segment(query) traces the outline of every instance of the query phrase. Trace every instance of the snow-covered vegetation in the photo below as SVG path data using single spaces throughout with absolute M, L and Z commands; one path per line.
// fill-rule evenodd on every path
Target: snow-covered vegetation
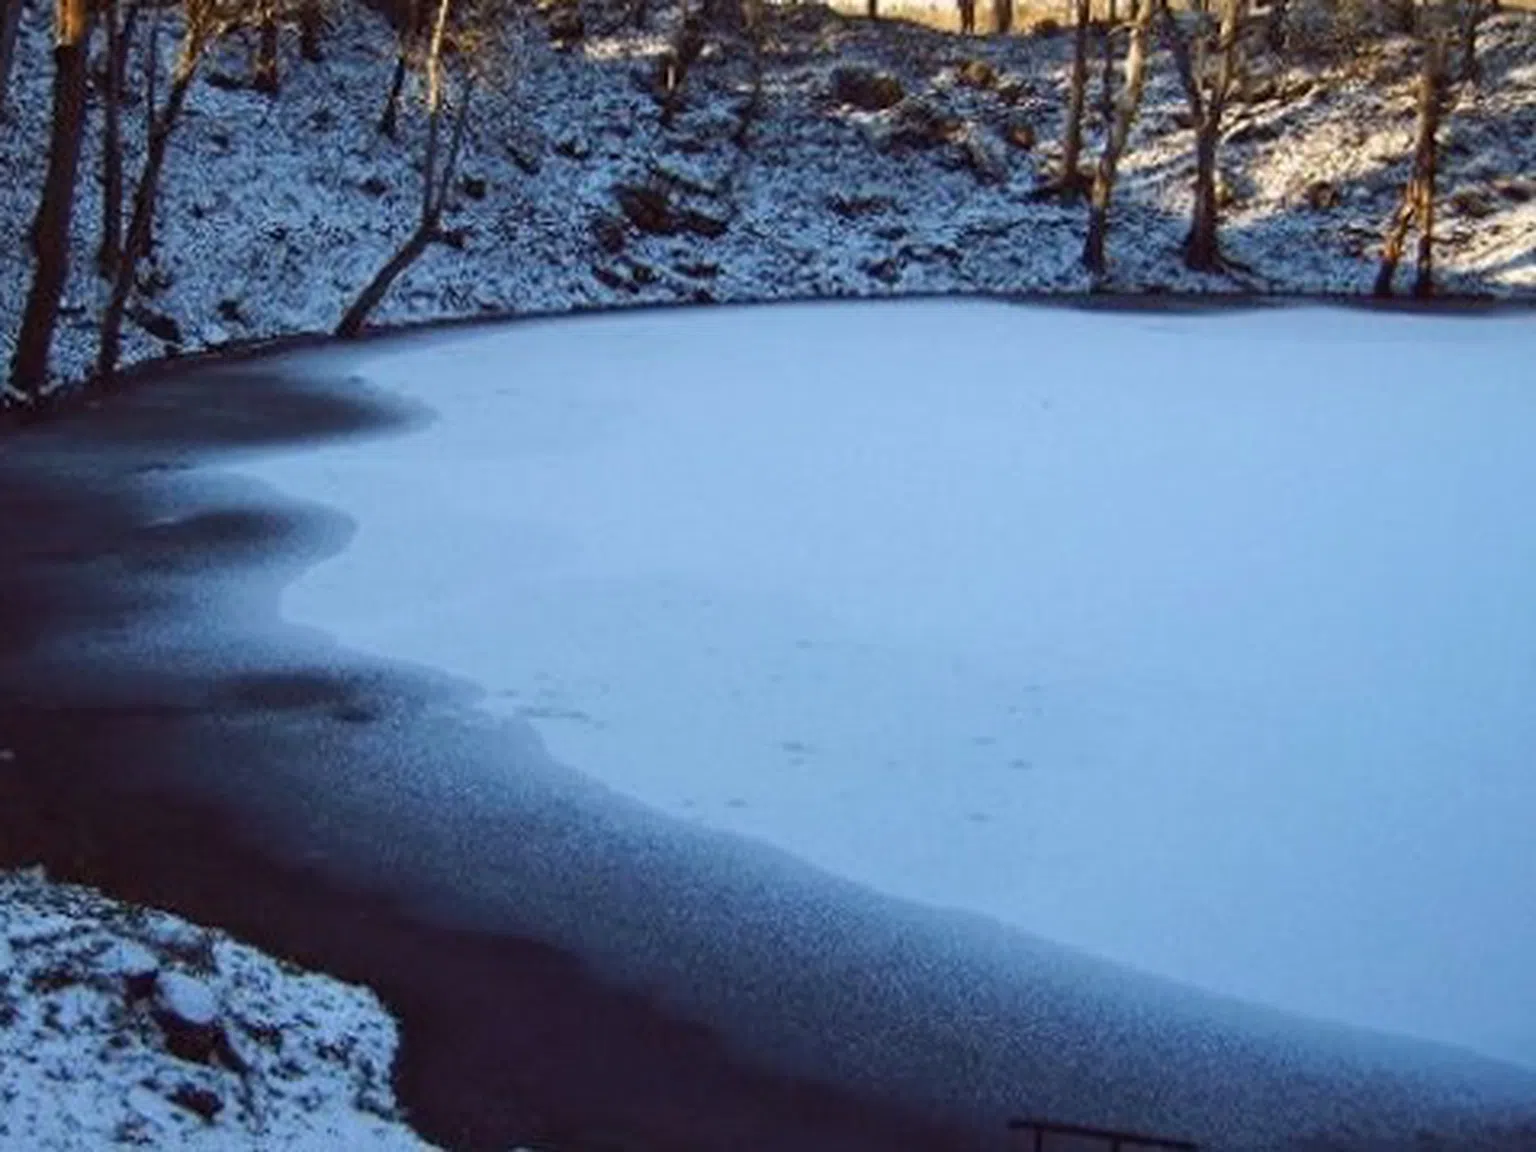
M 396 1025 L 371 993 L 273 960 L 217 931 L 202 929 L 165 913 L 124 905 L 85 888 L 51 882 L 40 871 L 0 872 L 0 1148 L 8 1152 L 86 1152 L 111 1147 L 141 1147 L 229 1152 L 275 1148 L 321 1150 L 364 1148 L 403 1152 L 430 1148 L 405 1126 L 389 1080 L 396 1046 Z
M 911 24 L 851 20 L 811 6 L 765 9 L 759 57 L 743 34 L 707 38 L 669 117 L 653 80 L 678 31 L 678 9 L 653 5 L 645 32 L 634 31 L 622 8 L 589 5 L 575 37 L 568 14 L 513 16 L 495 74 L 473 107 L 441 237 L 394 286 L 373 318 L 382 323 L 644 303 L 939 292 L 1081 292 L 1094 285 L 1081 263 L 1085 207 L 1035 195 L 1059 158 L 1071 34 L 960 38 Z M 250 83 L 254 31 L 236 31 L 212 47 L 169 145 L 151 258 L 140 271 L 123 350 L 126 362 L 335 327 L 351 300 L 408 234 L 418 214 L 423 118 L 408 102 L 397 141 L 377 131 L 396 56 L 390 24 L 373 10 L 349 3 L 330 10 L 322 62 L 302 59 L 296 34 L 283 31 L 280 93 L 266 96 Z M 1097 286 L 1112 291 L 1363 293 L 1371 291 L 1380 239 L 1409 171 L 1414 126 L 1415 56 L 1411 37 L 1386 34 L 1347 52 L 1297 49 L 1277 58 L 1258 52 L 1225 118 L 1220 184 L 1223 247 L 1243 269 L 1216 276 L 1185 271 L 1178 250 L 1188 223 L 1193 159 L 1185 96 L 1166 51 L 1155 51 L 1112 208 L 1108 274 Z M 1455 87 L 1442 132 L 1437 268 L 1442 292 L 1524 297 L 1536 289 L 1536 34 L 1524 14 L 1490 17 L 1479 40 L 1482 82 Z M 27 236 L 46 157 L 50 108 L 49 11 L 36 1 L 26 8 L 0 160 L 10 177 L 0 192 L 0 226 L 14 240 L 0 252 L 0 351 L 9 359 L 32 269 Z M 106 288 L 91 265 L 100 232 L 100 92 L 90 102 L 73 227 L 74 254 L 53 359 L 53 380 L 76 380 L 90 370 Z M 123 131 L 130 175 L 143 151 L 143 109 L 130 92 Z M 1096 155 L 1101 77 L 1093 59 L 1085 160 Z M 177 19 L 167 12 L 158 47 L 170 59 Z M 1312 8 L 1297 3 L 1295 40 L 1303 46 Z

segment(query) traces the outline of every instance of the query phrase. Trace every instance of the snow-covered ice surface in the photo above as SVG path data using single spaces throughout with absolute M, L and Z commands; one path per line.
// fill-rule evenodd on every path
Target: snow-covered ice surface
M 293 369 L 354 372 L 437 413 L 429 427 L 400 438 L 260 453 L 232 466 L 292 497 L 339 509 L 358 523 L 351 545 L 285 590 L 281 613 L 360 650 L 443 669 L 484 686 L 484 707 L 530 719 L 557 759 L 665 813 L 773 844 L 826 871 L 917 903 L 962 909 L 1157 975 L 1312 1017 L 1457 1045 L 1536 1069 L 1536 854 L 1532 851 L 1536 533 L 1525 507 L 1536 480 L 1531 321 L 1295 308 L 1198 315 L 1109 313 L 967 301 L 911 301 L 632 314 L 540 321 L 292 359 Z
M 35 872 L 0 872 L 0 1150 L 7 1152 L 83 1152 L 130 1146 L 227 1152 L 279 1148 L 319 1152 L 338 1149 L 423 1150 L 430 1148 L 404 1125 L 389 1080 L 396 1047 L 396 1025 L 370 992 L 280 963 L 225 936 L 157 911 L 123 905 L 88 889 L 54 883 Z

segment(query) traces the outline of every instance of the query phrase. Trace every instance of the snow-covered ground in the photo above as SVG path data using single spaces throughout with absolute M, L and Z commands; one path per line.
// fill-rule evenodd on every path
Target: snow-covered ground
M 683 109 L 668 128 L 645 84 L 677 11 L 657 5 L 653 33 L 611 32 L 619 9 L 588 0 L 589 39 L 566 51 L 552 50 L 538 21 L 515 35 L 503 85 L 478 104 L 451 226 L 458 246 L 438 245 L 395 288 L 376 317 L 381 323 L 661 302 L 945 292 L 1078 292 L 1089 286 L 1079 261 L 1085 210 L 1030 197 L 1059 148 L 1069 36 L 961 39 L 913 26 L 848 20 L 814 8 L 770 9 L 760 100 L 755 102 L 745 46 L 712 44 L 694 70 Z M 323 64 L 305 64 L 285 39 L 284 88 L 275 101 L 246 87 L 250 44 L 237 36 L 206 63 L 168 157 L 149 311 L 176 321 L 177 342 L 129 326 L 129 360 L 299 332 L 324 332 L 412 226 L 422 126 L 410 117 L 398 145 L 374 131 L 392 68 L 391 32 L 371 10 L 338 5 Z M 1188 214 L 1191 133 L 1180 125 L 1185 103 L 1165 54 L 1155 56 L 1145 111 L 1134 133 L 1114 214 L 1111 290 L 1368 292 L 1377 242 L 1403 182 L 1412 128 L 1412 48 L 1399 39 L 1342 64 L 1255 68 L 1249 98 L 1233 107 L 1222 160 L 1231 201 L 1224 236 L 1233 254 L 1256 269 L 1251 281 L 1195 276 L 1182 270 L 1176 252 Z M 1439 263 L 1449 290 L 1528 297 L 1536 286 L 1536 37 L 1530 17 L 1506 13 L 1490 21 L 1484 37 L 1484 85 L 1459 92 L 1445 130 Z M 0 235 L 0 357 L 7 362 L 31 268 L 24 235 L 35 210 L 49 115 L 48 6 L 34 1 L 25 14 L 10 119 L 0 138 Z M 61 378 L 76 378 L 90 361 L 102 286 L 89 270 L 99 225 L 98 149 L 94 126 L 81 165 L 76 261 L 56 350 Z M 887 111 L 862 111 L 833 99 L 832 71 L 846 65 L 888 71 L 908 97 Z M 667 212 L 641 227 L 619 191 L 644 187 L 661 197 Z M 139 148 L 142 106 L 127 109 L 130 159 Z
M 360 376 L 433 409 L 435 421 L 405 437 L 259 454 L 235 471 L 355 520 L 355 539 L 284 592 L 282 614 L 358 650 L 439 668 L 482 684 L 485 707 L 531 719 L 556 758 L 663 812 L 771 843 L 823 869 L 901 898 L 968 911 L 1168 978 L 1313 1017 L 1449 1043 L 1536 1068 L 1533 782 L 1536 538 L 1523 501 L 1536 484 L 1536 402 L 1525 373 L 1536 337 L 1524 318 L 1470 320 L 1318 309 L 1141 316 L 968 301 L 910 301 L 647 313 L 531 322 L 294 361 Z
M 202 929 L 167 914 L 120 904 L 88 889 L 51 882 L 39 872 L 0 872 L 0 1148 L 8 1152 L 84 1152 L 126 1146 L 230 1152 L 280 1148 L 318 1152 L 357 1147 L 399 1152 L 430 1149 L 404 1125 L 389 1079 L 396 1046 L 396 1024 L 370 992 L 276 962 L 216 931 Z

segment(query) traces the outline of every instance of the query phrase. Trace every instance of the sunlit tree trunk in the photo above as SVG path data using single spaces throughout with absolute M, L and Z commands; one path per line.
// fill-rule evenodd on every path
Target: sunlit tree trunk
M 1141 0 L 1132 28 L 1125 67 L 1125 79 L 1115 121 L 1106 139 L 1095 171 L 1091 195 L 1088 229 L 1082 259 L 1086 268 L 1097 278 L 1104 273 L 1106 265 L 1105 251 L 1109 212 L 1118 166 L 1140 107 L 1144 83 L 1150 26 L 1155 11 L 1162 0 Z
M 54 15 L 54 54 L 53 107 L 47 167 L 33 229 L 35 268 L 18 335 L 11 371 L 11 384 L 32 402 L 39 400 L 48 372 L 50 350 L 70 264 L 69 240 L 85 110 L 90 11 L 86 0 L 56 0 Z
M 1222 14 L 1218 45 L 1219 59 L 1216 76 L 1208 89 L 1200 76 L 1186 77 L 1186 85 L 1196 123 L 1196 170 L 1192 221 L 1184 246 L 1185 264 L 1193 270 L 1211 272 L 1223 266 L 1218 241 L 1219 210 L 1217 184 L 1217 149 L 1222 120 L 1238 69 L 1238 49 L 1241 24 L 1246 14 L 1246 0 L 1222 0 Z
M 1416 224 L 1419 230 L 1415 295 L 1423 298 L 1433 294 L 1433 232 L 1438 150 L 1437 138 L 1443 106 L 1445 83 L 1445 39 L 1431 13 L 1426 12 L 1420 23 L 1423 43 L 1416 123 L 1413 169 L 1401 201 L 1390 222 L 1384 239 L 1381 262 L 1374 288 L 1375 294 L 1383 297 L 1392 295 L 1396 268 L 1401 259 L 1409 228 Z
M 1088 182 L 1081 165 L 1088 68 L 1088 39 L 1090 19 L 1090 0 L 1075 0 L 1073 52 L 1069 83 L 1068 104 L 1061 174 L 1055 184 L 1056 189 L 1067 195 L 1076 195 L 1086 190 Z

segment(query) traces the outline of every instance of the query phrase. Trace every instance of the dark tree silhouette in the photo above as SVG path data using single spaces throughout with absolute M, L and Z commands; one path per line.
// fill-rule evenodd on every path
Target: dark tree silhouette
M 121 112 L 123 96 L 127 81 L 127 62 L 140 9 L 137 0 L 129 5 L 125 16 L 121 11 L 121 0 L 109 0 L 103 11 L 107 40 L 107 54 L 102 82 L 103 93 L 102 164 L 102 212 L 101 237 L 97 254 L 97 268 L 103 276 L 110 278 L 114 275 L 122 247 L 123 169 Z
M 164 107 L 148 109 L 152 122 L 143 169 L 136 184 L 128 232 L 113 277 L 111 294 L 100 322 L 96 374 L 104 382 L 112 380 L 120 354 L 122 324 L 138 267 L 149 251 L 156 203 L 167 149 L 182 112 L 199 65 L 209 45 L 240 21 L 243 13 L 236 7 L 217 8 L 212 0 L 185 0 L 183 7 L 184 28 L 179 51 Z
M 474 14 L 475 27 L 460 30 L 460 36 L 449 38 L 450 0 L 438 0 L 433 28 L 424 59 L 427 136 L 423 160 L 421 212 L 411 233 L 347 308 L 334 333 L 338 338 L 349 339 L 360 336 L 368 319 L 396 280 L 435 242 L 443 239 L 442 221 L 457 168 L 474 92 L 494 38 L 495 22 L 506 18 L 493 10 Z M 442 142 L 447 82 L 445 73 L 446 53 L 451 47 L 463 73 L 446 149 Z
M 47 167 L 33 227 L 34 273 L 19 331 L 11 371 L 11 385 L 31 403 L 39 402 L 48 371 L 51 347 L 70 264 L 69 238 L 83 130 L 87 82 L 87 56 L 92 16 L 86 0 L 56 0 L 54 11 L 54 57 L 53 106 Z

